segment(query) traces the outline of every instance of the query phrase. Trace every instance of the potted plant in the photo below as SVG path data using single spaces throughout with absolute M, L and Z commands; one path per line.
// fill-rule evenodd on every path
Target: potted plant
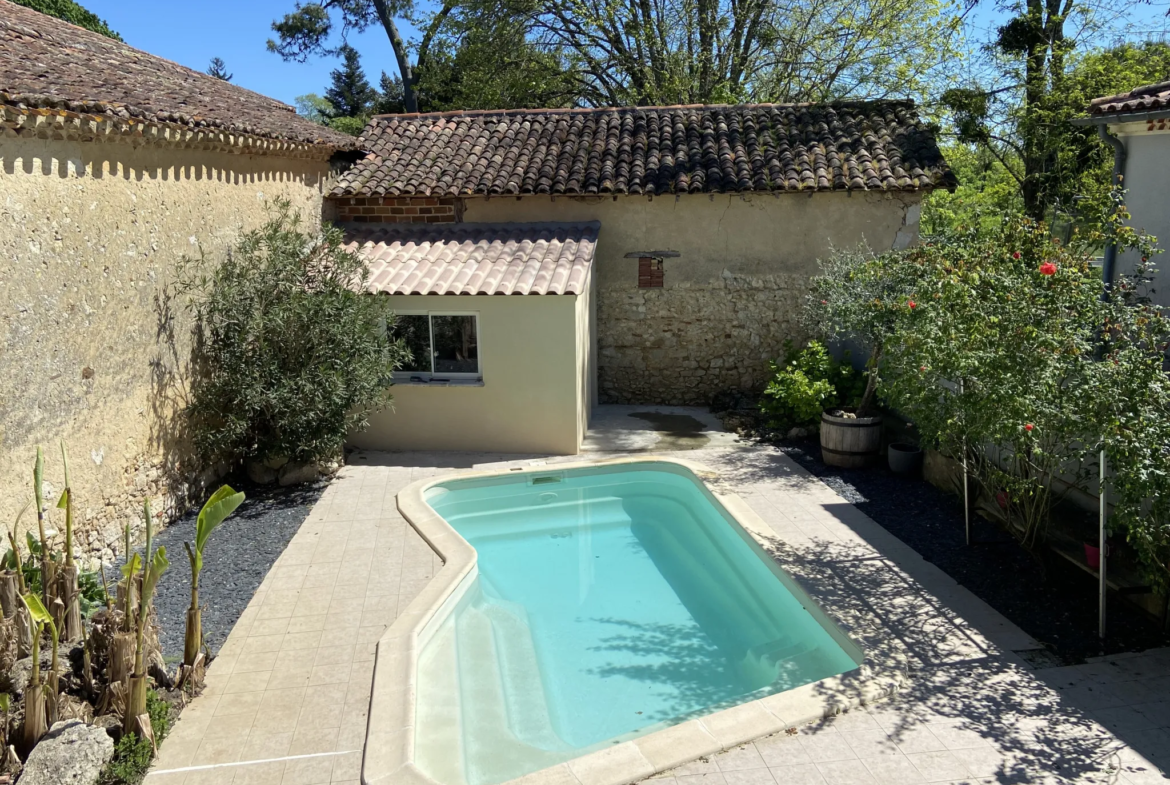
M 877 394 L 885 343 L 906 311 L 917 307 L 912 294 L 916 275 L 896 252 L 877 256 L 864 244 L 852 250 L 834 251 L 828 259 L 820 261 L 821 273 L 813 278 L 805 312 L 805 321 L 814 332 L 829 341 L 853 340 L 868 352 L 865 388 L 857 407 L 833 407 L 822 412 L 820 432 L 823 461 L 829 465 L 852 468 L 872 465 L 880 459 L 882 442 L 882 417 L 877 408 Z

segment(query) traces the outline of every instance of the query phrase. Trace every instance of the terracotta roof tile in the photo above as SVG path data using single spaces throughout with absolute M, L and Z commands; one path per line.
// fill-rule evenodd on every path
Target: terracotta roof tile
M 4 0 L 0 0 L 0 104 L 36 109 L 50 109 L 217 129 L 275 139 L 347 149 L 356 148 L 356 139 L 296 115 L 295 110 L 286 104 L 136 49 L 112 39 Z
M 1090 115 L 1095 116 L 1159 110 L 1170 108 L 1170 81 L 1141 87 L 1122 94 L 1094 99 L 1090 104 Z
M 343 175 L 332 192 L 333 196 L 425 195 L 432 196 L 551 194 L 640 194 L 831 190 L 922 190 L 956 184 L 929 129 L 920 122 L 910 102 L 859 102 L 821 105 L 756 105 L 488 111 L 376 116 L 365 129 L 361 144 L 370 154 Z
M 370 271 L 369 292 L 389 294 L 582 294 L 585 288 L 600 226 L 597 222 L 572 223 L 491 223 L 354 225 L 346 228 L 347 248 L 363 257 Z

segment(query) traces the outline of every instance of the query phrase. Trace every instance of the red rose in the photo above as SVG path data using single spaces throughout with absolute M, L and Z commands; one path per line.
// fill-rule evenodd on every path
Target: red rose
M 920 366 L 920 372 L 924 372 L 927 370 L 926 366 Z
M 1026 431 L 1030 432 L 1034 429 L 1034 425 L 1030 423 L 1026 423 L 1024 427 Z
M 1042 275 L 1049 276 L 1054 275 L 1057 271 L 1057 266 L 1051 262 L 1046 262 L 1039 267 L 1039 270 Z
M 1016 251 L 1017 252 L 1013 252 L 1012 257 L 1013 259 L 1017 260 L 1021 258 L 1021 256 L 1020 252 Z
M 910 300 L 906 303 L 910 309 L 912 309 L 916 308 L 916 304 L 914 300 Z

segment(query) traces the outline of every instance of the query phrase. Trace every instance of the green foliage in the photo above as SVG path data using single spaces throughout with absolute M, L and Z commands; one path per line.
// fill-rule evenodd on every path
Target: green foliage
M 229 82 L 233 79 L 234 74 L 228 73 L 224 61 L 218 57 L 213 57 L 210 62 L 207 72 L 209 75 L 221 80 Z
M 1000 53 L 993 61 L 998 71 L 992 83 L 945 90 L 941 100 L 950 112 L 958 143 L 945 150 L 961 184 L 956 194 L 936 193 L 927 198 L 923 230 L 933 232 L 981 224 L 987 231 L 997 210 L 1023 211 L 1037 220 L 1070 221 L 1088 225 L 1081 214 L 1107 208 L 1111 183 L 1112 152 L 1093 127 L 1075 126 L 1068 121 L 1085 113 L 1092 98 L 1124 92 L 1138 86 L 1163 81 L 1170 72 L 1170 45 L 1161 42 L 1125 43 L 1108 48 L 1077 52 L 1074 43 L 1095 40 L 1091 35 L 1065 40 L 1062 32 L 1071 17 L 1051 14 L 1045 21 L 1038 3 L 1034 13 L 1021 10 L 1001 28 L 993 48 Z M 1089 5 L 1075 8 L 1076 24 L 1093 24 Z M 1033 46 L 1034 56 L 1027 55 L 1027 46 Z
M 312 121 L 323 125 L 327 124 L 330 116 L 334 111 L 332 105 L 324 98 L 314 93 L 310 93 L 295 97 L 294 102 L 298 114 Z
M 765 389 L 760 405 L 761 411 L 769 416 L 769 426 L 776 428 L 788 428 L 792 426 L 814 424 L 819 421 L 822 410 L 838 406 L 855 405 L 861 395 L 864 384 L 862 377 L 846 362 L 838 363 L 822 343 L 814 340 L 798 352 L 790 341 L 786 341 L 784 363 L 771 362 L 773 377 Z
M 205 503 L 198 514 L 195 547 L 186 546 L 193 573 L 193 585 L 197 585 L 198 577 L 203 565 L 203 552 L 210 535 L 244 502 L 245 494 L 241 492 L 236 492 L 229 486 L 223 485 Z
M 264 226 L 243 235 L 232 253 L 211 271 L 189 259 L 179 291 L 189 294 L 201 354 L 187 410 L 194 444 L 207 461 L 282 458 L 311 462 L 336 456 L 348 432 L 366 427 L 370 413 L 387 405 L 392 374 L 407 354 L 402 344 L 386 337 L 393 320 L 387 299 L 363 294 L 369 274 L 364 262 L 344 249 L 342 231 L 332 226 L 306 227 L 287 201 L 276 201 Z
M 106 22 L 73 0 L 13 0 L 18 4 L 57 18 L 91 31 L 121 42 L 121 36 L 109 28 Z
M 153 755 L 153 749 L 150 741 L 135 734 L 124 734 L 116 744 L 113 758 L 103 771 L 99 781 L 100 785 L 137 785 L 143 781 L 149 768 Z M 150 689 L 147 693 L 147 709 L 156 743 L 161 743 L 169 733 L 173 723 L 170 706 Z
M 911 269 L 900 263 L 901 258 L 897 252 L 876 256 L 864 244 L 852 249 L 834 250 L 828 258 L 820 261 L 820 273 L 812 279 L 803 317 L 806 325 L 817 335 L 829 341 L 856 340 L 868 353 L 865 389 L 857 408 L 859 414 L 868 415 L 874 404 L 885 346 L 896 328 L 901 314 L 914 308 L 913 291 L 915 276 Z
M 378 93 L 369 84 L 360 63 L 360 57 L 356 49 L 346 44 L 338 48 L 343 60 L 342 66 L 330 72 L 331 83 L 324 96 L 332 108 L 331 118 L 351 118 L 368 117 Z
M 41 575 L 41 546 L 39 540 L 29 532 L 26 532 L 26 544 L 29 552 L 20 567 L 28 591 L 40 595 L 43 589 Z M 80 605 L 83 616 L 87 617 L 96 609 L 105 605 L 105 595 L 99 572 L 79 572 Z M 0 568 L 7 570 L 16 570 L 16 556 L 10 546 L 0 560 Z M 64 564 L 63 554 L 59 552 L 52 552 L 49 559 L 58 564 Z
M 1051 478 L 1057 474 L 1085 488 L 1092 484 L 1095 453 L 1103 447 L 1119 459 L 1112 464 L 1117 478 L 1149 477 L 1167 440 L 1147 441 L 1170 436 L 1140 422 L 1148 417 L 1164 424 L 1170 416 L 1162 363 L 1170 322 L 1138 298 L 1138 282 L 1127 281 L 1105 302 L 1100 271 L 1091 265 L 1092 250 L 1107 238 L 1150 255 L 1150 239 L 1135 235 L 1121 224 L 1125 214 L 1113 214 L 1100 231 L 1075 236 L 1071 246 L 1054 239 L 1046 225 L 1024 218 L 1009 218 L 996 232 L 966 231 L 949 233 L 919 247 L 886 257 L 884 268 L 913 283 L 911 297 L 917 307 L 900 309 L 886 344 L 882 378 L 886 400 L 914 422 L 925 441 L 951 456 L 964 457 L 986 494 L 1001 499 L 1009 527 L 1027 547 L 1042 541 L 1053 500 Z M 1139 513 L 1138 486 L 1148 491 L 1153 485 L 1121 478 L 1136 489 L 1126 492 L 1130 538 L 1166 531 L 1166 522 Z M 1141 460 L 1120 456 L 1142 451 Z M 1159 563 L 1147 553 L 1147 564 Z

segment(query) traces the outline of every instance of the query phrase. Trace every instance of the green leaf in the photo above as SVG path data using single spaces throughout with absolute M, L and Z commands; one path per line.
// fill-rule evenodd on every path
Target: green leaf
M 128 578 L 139 571 L 142 565 L 142 559 L 141 554 L 135 552 L 131 558 L 121 567 L 121 573 L 124 578 Z
M 198 516 L 195 548 L 201 569 L 201 560 L 202 552 L 211 533 L 238 508 L 245 499 L 245 493 L 237 492 L 228 485 L 223 485 L 205 503 Z
M 40 625 L 53 626 L 53 620 L 51 615 L 44 606 L 38 596 L 32 592 L 21 596 L 28 610 L 33 621 Z
M 36 459 L 34 469 L 34 495 L 36 502 L 36 509 L 38 514 L 42 513 L 44 508 L 43 501 L 43 482 L 44 462 L 42 449 L 38 446 L 36 455 Z
M 69 489 L 65 488 L 62 492 L 56 507 L 63 510 L 68 508 L 68 503 Z
M 166 557 L 166 547 L 160 546 L 156 551 L 144 576 L 143 583 L 143 596 L 141 601 L 145 604 L 152 595 L 162 575 L 169 567 L 169 562 Z

